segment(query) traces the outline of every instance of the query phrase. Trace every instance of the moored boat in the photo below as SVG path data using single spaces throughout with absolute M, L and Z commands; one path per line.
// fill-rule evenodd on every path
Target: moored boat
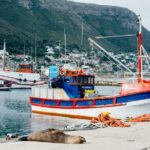
M 100 96 L 95 94 L 94 91 L 94 76 L 88 75 L 83 75 L 79 74 L 81 75 L 68 76 L 57 78 L 54 79 L 52 84 L 53 88 L 33 87 L 32 90 L 32 96 L 30 97 L 30 101 L 33 113 L 43 114 L 48 115 L 54 115 L 59 116 L 79 118 L 86 119 L 90 119 L 97 116 L 101 113 L 107 111 L 111 112 L 112 115 L 117 117 L 121 117 L 123 118 L 127 116 L 140 115 L 139 108 L 135 106 L 150 103 L 150 88 L 149 90 L 134 92 L 127 94 L 120 94 L 113 96 Z
M 40 85 L 44 84 L 44 80 L 43 82 L 40 78 L 40 74 L 34 71 L 33 68 L 32 64 L 30 63 L 25 62 L 20 64 L 19 63 L 19 68 L 15 70 L 9 70 L 5 68 L 5 62 L 6 45 L 4 40 L 3 56 L 3 67 L 0 71 L 0 80 L 2 80 L 2 81 L 11 83 L 11 88 L 31 88 L 31 86 L 36 85 Z
M 7 81 L 0 80 L 0 91 L 9 91 L 10 90 L 12 85 L 11 82 Z
M 142 40 L 141 23 L 140 28 L 138 35 L 138 77 L 136 83 L 123 84 L 120 93 L 112 96 L 102 96 L 97 94 L 94 87 L 95 78 L 93 75 L 87 74 L 82 70 L 71 70 L 63 68 L 59 68 L 56 66 L 52 66 L 50 70 L 51 76 L 50 74 L 51 79 L 50 81 L 49 88 L 37 87 L 32 87 L 32 95 L 30 98 L 30 102 L 33 114 L 34 113 L 59 116 L 87 119 L 91 119 L 93 117 L 97 117 L 100 113 L 108 111 L 114 116 L 120 118 L 124 118 L 128 116 L 134 116 L 141 115 L 144 113 L 137 107 L 142 105 L 150 103 L 150 81 L 143 80 L 142 71 Z M 52 70 L 55 72 L 51 72 L 52 67 L 55 70 Z
M 12 84 L 12 88 L 19 88 L 24 87 L 24 88 L 26 87 L 31 88 L 31 86 L 37 85 L 41 85 L 45 83 L 40 79 L 40 74 L 35 72 L 33 72 L 32 65 L 27 63 L 24 64 L 20 64 L 19 67 L 19 69 L 15 70 L 17 71 L 7 70 L 0 70 L 0 78 L 1 80 L 10 82 Z

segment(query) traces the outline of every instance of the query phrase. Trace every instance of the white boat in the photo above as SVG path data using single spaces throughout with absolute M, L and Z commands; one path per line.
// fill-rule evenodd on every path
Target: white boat
M 9 91 L 10 90 L 12 85 L 11 86 L 11 82 L 2 80 L 0 80 L 0 91 Z
M 15 70 L 9 70 L 5 69 L 5 59 L 6 45 L 4 41 L 3 57 L 3 67 L 1 71 L 0 69 L 0 80 L 5 81 L 7 81 L 11 83 L 13 88 L 31 88 L 31 86 L 36 85 L 40 85 L 44 84 L 44 80 L 43 82 L 40 78 L 40 74 L 36 72 L 34 72 L 32 65 L 29 63 L 25 63 L 19 64 L 19 68 L 18 69 L 14 71 Z
M 56 66 L 51 66 L 50 69 L 50 81 L 49 87 L 52 88 L 34 87 L 32 89 L 32 94 L 30 98 L 30 101 L 32 112 L 35 113 L 47 115 L 52 115 L 59 116 L 76 118 L 85 119 L 92 119 L 93 117 L 97 117 L 100 113 L 105 112 L 110 112 L 114 116 L 118 118 L 124 118 L 128 116 L 134 117 L 148 112 L 145 112 L 145 105 L 150 104 L 150 81 L 143 78 L 142 63 L 142 40 L 141 23 L 140 28 L 138 35 L 138 75 L 136 83 L 124 84 L 123 83 L 122 88 L 119 93 L 115 95 L 107 96 L 96 95 L 94 87 L 95 81 L 95 76 L 86 73 L 82 70 L 71 70 L 64 68 L 59 68 Z M 143 111 L 141 111 L 139 106 L 143 106 Z

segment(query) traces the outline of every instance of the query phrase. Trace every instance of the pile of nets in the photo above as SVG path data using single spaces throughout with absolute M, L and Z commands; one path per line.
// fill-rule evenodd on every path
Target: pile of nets
M 93 117 L 91 121 L 92 123 L 96 124 L 101 123 L 106 124 L 111 127 L 130 127 L 130 125 L 124 122 L 119 119 L 111 117 L 109 112 L 104 112 L 100 114 L 99 113 L 98 117 Z
M 150 114 L 145 114 L 134 118 L 132 117 L 128 117 L 127 120 L 129 122 L 150 122 Z
M 62 130 L 66 131 L 70 131 L 83 130 L 90 130 L 100 128 L 105 128 L 109 125 L 101 123 L 100 122 L 96 124 L 95 124 L 91 122 L 89 123 L 83 123 L 68 125 L 66 125 Z

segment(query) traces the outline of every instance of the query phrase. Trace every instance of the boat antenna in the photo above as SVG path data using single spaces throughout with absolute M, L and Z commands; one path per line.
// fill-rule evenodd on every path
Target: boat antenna
M 139 30 L 137 34 L 138 46 L 137 45 L 138 55 L 138 82 L 140 82 L 143 78 L 143 74 L 142 59 L 142 19 L 140 15 L 137 16 L 137 21 L 139 25 Z
M 65 65 L 66 63 L 66 29 L 64 27 L 64 36 L 65 48 Z
M 6 57 L 5 59 L 6 49 L 6 43 L 4 38 L 4 40 L 3 53 L 3 71 L 5 71 L 5 61 Z

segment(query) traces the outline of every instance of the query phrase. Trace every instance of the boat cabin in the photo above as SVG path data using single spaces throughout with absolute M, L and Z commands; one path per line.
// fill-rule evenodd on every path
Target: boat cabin
M 63 88 L 64 90 L 70 98 L 82 98 L 84 97 L 86 92 L 88 91 L 89 92 L 94 91 L 94 87 L 95 77 L 92 75 L 76 75 L 72 76 L 60 76 L 57 78 L 53 78 L 51 84 L 52 88 Z
M 17 72 L 22 72 L 29 73 L 33 73 L 33 66 L 30 64 L 19 64 L 19 69 L 17 69 Z

